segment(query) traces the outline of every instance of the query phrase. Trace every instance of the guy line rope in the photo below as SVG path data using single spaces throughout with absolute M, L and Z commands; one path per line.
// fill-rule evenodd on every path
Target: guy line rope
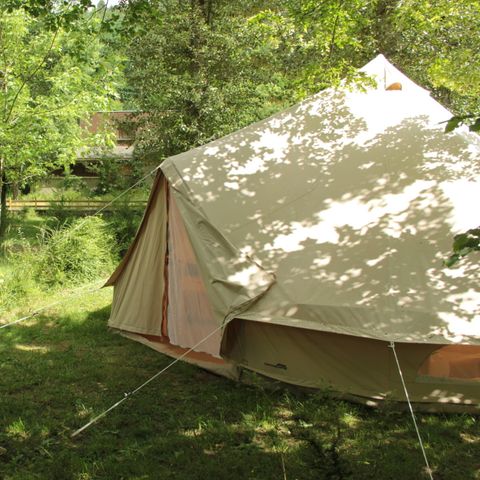
M 391 341 L 389 345 L 393 352 L 399 374 L 405 394 L 413 422 L 417 435 L 425 463 L 427 472 L 429 476 L 430 480 L 434 480 L 432 471 L 425 450 L 420 432 L 413 409 L 410 398 L 403 375 L 400 364 L 395 347 L 395 342 Z
M 149 172 L 147 174 L 132 185 L 119 194 L 97 211 L 93 214 L 90 216 L 95 216 L 97 215 L 107 208 L 124 195 L 129 191 L 141 183 L 146 179 L 156 172 L 160 167 L 160 165 L 159 165 Z
M 124 394 L 124 397 L 95 417 L 83 426 L 71 434 L 71 438 L 74 438 L 104 417 L 111 411 L 113 410 L 144 387 L 157 378 L 186 356 L 218 331 L 223 328 L 224 325 L 222 324 L 211 332 L 196 344 L 183 353 L 182 355 L 173 360 L 165 367 L 159 371 L 138 387 L 132 391 Z M 395 344 L 392 340 L 389 345 L 392 349 L 409 407 L 419 442 L 423 455 L 427 470 L 430 480 L 434 480 L 431 468 L 424 447 L 421 435 L 418 427 L 411 403 L 408 391 L 405 383 L 397 354 L 395 348 Z
M 95 417 L 86 424 L 71 434 L 71 438 L 75 437 L 102 418 L 108 413 L 117 407 L 130 397 L 135 394 L 145 386 L 154 380 L 169 369 L 178 362 L 184 358 L 209 338 L 224 327 L 224 323 L 211 332 L 201 340 L 187 350 L 180 356 L 171 361 L 168 365 L 159 371 L 142 384 L 132 391 L 124 394 L 124 397 L 107 409 Z

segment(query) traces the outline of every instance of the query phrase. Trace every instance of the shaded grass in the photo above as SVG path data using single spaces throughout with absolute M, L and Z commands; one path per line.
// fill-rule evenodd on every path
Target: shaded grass
M 112 294 L 108 289 L 78 299 L 18 326 L 0 330 L 0 478 L 7 480 L 174 479 L 321 479 L 407 479 L 426 478 L 422 458 L 409 415 L 391 410 L 379 411 L 335 399 L 325 392 L 309 393 L 237 383 L 215 376 L 187 364 L 179 363 L 84 433 L 72 440 L 71 433 L 171 362 L 167 357 L 109 331 L 106 326 Z M 480 426 L 477 418 L 467 415 L 420 415 L 419 422 L 436 479 L 480 479 Z

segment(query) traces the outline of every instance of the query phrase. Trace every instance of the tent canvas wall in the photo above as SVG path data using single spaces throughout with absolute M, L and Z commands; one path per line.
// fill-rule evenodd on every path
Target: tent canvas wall
M 380 55 L 361 69 L 377 83 L 365 91 L 344 87 L 325 90 L 285 111 L 211 143 L 165 160 L 160 167 L 140 229 L 129 251 L 107 284 L 115 286 L 110 326 L 124 334 L 175 357 L 193 347 L 186 360 L 234 378 L 240 366 L 289 383 L 311 387 L 327 387 L 365 401 L 405 400 L 390 342 L 394 342 L 411 397 L 416 402 L 435 409 L 476 408 L 480 401 L 480 366 L 479 255 L 468 256 L 454 269 L 443 268 L 442 260 L 450 251 L 453 235 L 477 226 L 480 195 L 480 142 L 475 134 L 459 130 L 445 135 L 443 123 L 452 115 Z

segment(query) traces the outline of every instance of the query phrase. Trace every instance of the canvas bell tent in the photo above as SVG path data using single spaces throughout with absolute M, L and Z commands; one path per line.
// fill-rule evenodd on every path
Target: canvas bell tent
M 480 257 L 476 254 L 465 258 L 455 269 L 444 268 L 441 261 L 449 254 L 454 234 L 479 226 L 480 194 L 480 147 L 477 135 L 459 130 L 445 135 L 444 124 L 452 115 L 380 55 L 361 70 L 376 80 L 376 86 L 363 90 L 343 87 L 325 90 L 285 111 L 211 143 L 165 160 L 161 165 L 141 226 L 127 255 L 107 283 L 115 287 L 110 326 L 124 334 L 174 357 L 187 353 L 185 360 L 234 378 L 240 366 L 292 384 L 330 389 L 373 404 L 384 399 L 406 401 L 395 359 L 396 351 L 411 399 L 430 409 L 475 409 L 480 401 Z

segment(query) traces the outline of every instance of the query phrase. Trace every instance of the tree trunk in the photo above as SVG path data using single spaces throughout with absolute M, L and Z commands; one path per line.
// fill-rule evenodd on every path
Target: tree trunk
M 0 242 L 3 240 L 6 229 L 7 223 L 7 185 L 5 177 L 4 168 L 4 160 L 0 158 Z
M 211 24 L 212 18 L 212 14 L 213 0 L 197 0 L 197 5 L 199 6 L 204 18 L 205 23 L 210 26 Z M 192 2 L 192 7 L 195 3 L 196 2 Z
M 12 184 L 11 193 L 11 197 L 13 200 L 17 200 L 20 194 L 20 190 L 18 182 L 13 182 Z

